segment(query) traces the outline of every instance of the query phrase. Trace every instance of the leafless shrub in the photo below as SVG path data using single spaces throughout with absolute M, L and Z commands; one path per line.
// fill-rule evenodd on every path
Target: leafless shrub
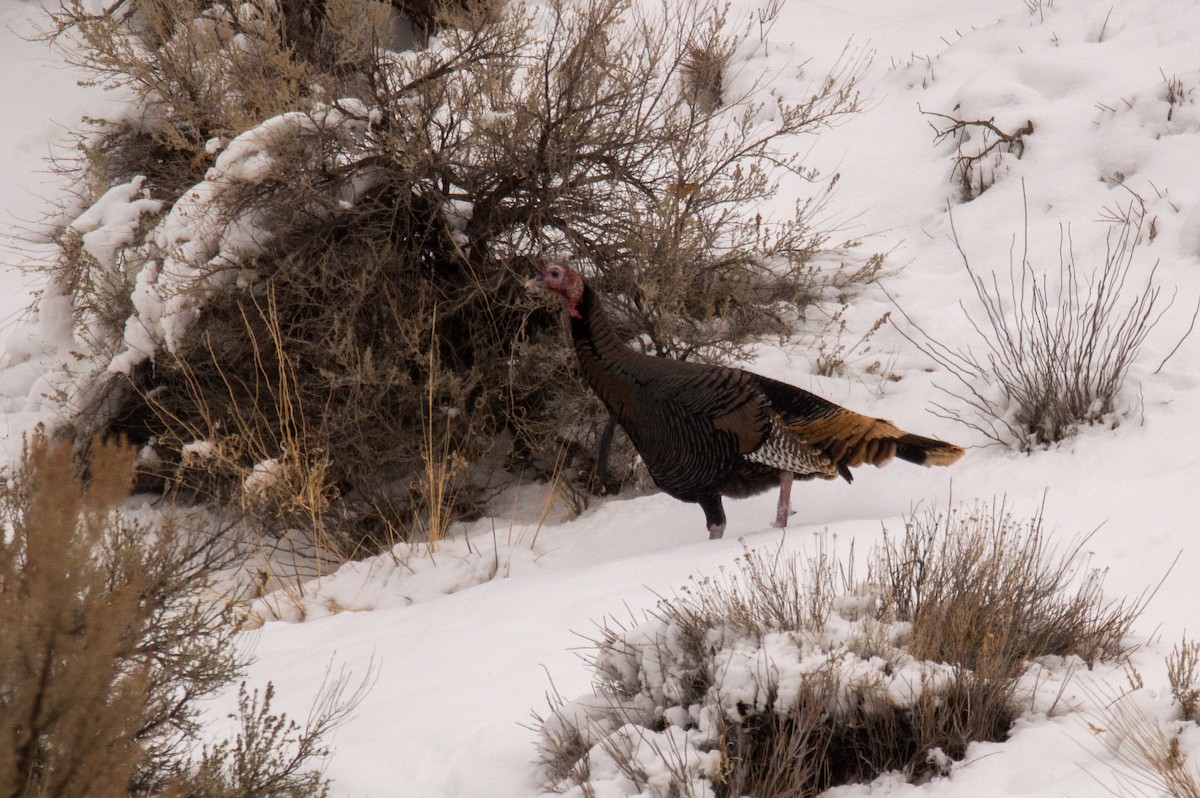
M 922 111 L 927 116 L 934 117 L 940 122 L 930 123 L 935 133 L 935 144 L 949 139 L 956 144 L 957 154 L 951 174 L 951 180 L 959 185 L 961 201 L 967 202 L 977 197 L 994 183 L 1003 153 L 1012 154 L 1017 160 L 1022 157 L 1025 147 L 1025 137 L 1034 133 L 1033 121 L 1027 121 L 1025 125 L 1009 134 L 996 126 L 994 117 L 986 120 L 964 120 L 946 114 Z M 972 141 L 976 133 L 980 140 L 972 146 L 969 152 L 963 150 Z
M 269 682 L 262 692 L 248 690 L 244 682 L 238 687 L 237 712 L 230 716 L 238 721 L 239 729 L 235 738 L 203 746 L 197 761 L 176 772 L 169 794 L 181 798 L 326 798 L 331 784 L 314 767 L 331 753 L 325 738 L 348 718 L 370 689 L 374 674 L 372 670 L 355 687 L 345 672 L 335 676 L 328 672 L 304 726 L 270 709 L 275 687 Z
M 399 53 L 382 48 L 394 19 L 351 0 L 315 4 L 308 31 L 293 26 L 295 3 L 249 3 L 232 15 L 223 3 L 146 0 L 93 16 L 81 0 L 69 0 L 56 17 L 57 36 L 75 38 L 98 81 L 131 86 L 144 106 L 138 120 L 107 127 L 80 149 L 85 203 L 113 185 L 135 187 L 145 221 L 104 263 L 68 231 L 54 273 L 101 356 L 94 381 L 73 410 L 77 438 L 112 430 L 157 446 L 168 482 L 192 440 L 246 443 L 212 468 L 210 495 L 236 496 L 254 465 L 272 460 L 297 469 L 284 498 L 304 497 L 298 515 L 310 525 L 332 512 L 350 533 L 345 551 L 410 534 L 432 510 L 412 480 L 428 470 L 431 436 L 468 489 L 452 492 L 468 508 L 498 468 L 528 467 L 541 474 L 596 475 L 594 447 L 607 419 L 598 403 L 564 369 L 559 313 L 528 301 L 520 286 L 546 250 L 571 251 L 590 264 L 623 332 L 657 355 L 718 360 L 746 355 L 749 341 L 786 331 L 798 311 L 840 280 L 853 289 L 855 269 L 825 275 L 810 260 L 829 240 L 816 221 L 833 179 L 784 219 L 753 217 L 745 210 L 776 191 L 780 174 L 818 182 L 818 176 L 780 146 L 784 139 L 818 132 L 861 107 L 857 85 L 868 58 L 849 51 L 802 101 L 787 104 L 761 91 L 699 102 L 747 32 L 730 34 L 719 7 L 681 3 L 655 18 L 621 0 L 552 3 L 534 13 L 524 6 L 477 3 L 447 6 L 437 45 Z M 102 357 L 121 355 L 127 330 L 153 326 L 127 298 L 139 279 L 180 268 L 196 273 L 190 287 L 169 287 L 196 312 L 189 327 L 162 333 L 154 358 L 111 370 Z M 226 182 L 198 212 L 237 239 L 253 231 L 252 246 L 192 261 L 163 234 L 216 182 Z M 251 179 L 230 183 L 223 152 L 249 130 L 264 160 Z M 609 472 L 622 479 L 632 458 L 626 445 Z M 272 125 L 285 125 L 292 135 L 271 137 Z
M 616 770 L 641 789 L 654 777 L 680 795 L 814 795 L 834 785 L 869 780 L 892 770 L 914 779 L 944 773 L 973 740 L 1003 740 L 1018 712 L 1017 687 L 1031 660 L 1045 655 L 1078 656 L 1090 664 L 1103 657 L 1124 658 L 1124 637 L 1144 602 L 1108 602 L 1100 592 L 1100 575 L 1081 562 L 1081 540 L 1060 558 L 1043 538 L 1041 514 L 1024 522 L 982 506 L 912 519 L 901 539 L 888 538 L 870 555 L 867 582 L 855 583 L 852 571 L 823 544 L 814 558 L 747 551 L 730 573 L 694 580 L 672 597 L 663 597 L 644 623 L 628 626 L 611 620 L 602 625 L 590 663 L 595 675 L 594 694 L 569 702 L 553 694 L 549 716 L 536 718 L 545 775 L 553 788 L 600 794 L 596 780 Z
M 1200 644 L 1184 639 L 1173 647 L 1166 659 L 1168 681 L 1172 697 L 1178 703 L 1183 719 L 1153 717 L 1139 698 L 1144 683 L 1136 670 L 1131 674 L 1129 691 L 1118 695 L 1094 695 L 1099 708 L 1093 712 L 1089 726 L 1101 739 L 1118 764 L 1113 770 L 1121 795 L 1165 794 L 1175 798 L 1200 798 L 1200 770 L 1181 742 L 1185 735 L 1194 732 L 1200 695 L 1200 676 L 1196 673 L 1200 659 Z
M 127 494 L 132 464 L 127 454 L 104 450 L 96 461 L 105 467 L 86 494 L 73 474 L 69 450 L 48 451 L 42 444 L 34 448 L 24 474 L 11 486 L 0 483 L 0 502 L 5 516 L 5 534 L 0 535 L 0 624 L 5 642 L 0 652 L 0 780 L 8 795 L 31 796 L 46 794 L 124 796 L 146 758 L 137 736 L 144 727 L 142 710 L 150 701 L 151 664 L 138 656 L 134 645 L 149 623 L 148 608 L 141 601 L 143 575 L 124 552 L 114 560 L 98 563 L 92 557 L 103 544 L 113 507 Z
M 107 177 L 121 183 L 137 174 L 163 177 L 163 184 L 152 183 L 168 197 L 176 196 L 200 177 L 213 158 L 205 143 L 217 136 L 231 137 L 279 113 L 303 107 L 308 99 L 331 101 L 347 96 L 352 84 L 365 81 L 363 67 L 370 63 L 372 48 L 386 37 L 390 24 L 386 5 L 339 0 L 307 5 L 303 0 L 253 0 L 235 7 L 222 2 L 184 0 L 119 3 L 100 13 L 83 0 L 64 0 L 50 10 L 49 38 L 71 42 L 65 54 L 89 72 L 95 85 L 129 88 L 142 102 L 146 112 L 139 120 L 122 122 L 99 140 L 100 150 L 83 154 L 108 161 L 106 169 L 90 175 L 94 179 Z M 156 157 L 164 157 L 157 170 L 146 172 Z
M 765 555 L 752 549 L 746 550 L 737 563 L 737 572 L 718 578 L 704 577 L 680 589 L 679 601 L 663 599 L 658 612 L 686 627 L 700 627 L 705 622 L 723 617 L 738 636 L 758 637 L 773 629 L 823 629 L 838 588 L 849 589 L 837 569 L 838 564 L 823 539 L 816 554 L 805 563 L 796 557 L 784 556 L 780 549 Z
M 1108 235 L 1105 260 L 1089 273 L 1075 264 L 1069 229 L 1062 230 L 1058 270 L 1040 270 L 1029 260 L 1027 233 L 1020 244 L 1019 261 L 1011 259 L 1007 279 L 976 270 L 954 231 L 954 244 L 974 287 L 978 310 L 959 305 L 983 347 L 981 355 L 968 346 L 946 344 L 927 335 L 901 308 L 901 313 L 918 334 L 905 336 L 959 382 L 959 389 L 938 388 L 966 404 L 969 412 L 939 404 L 939 412 L 984 434 L 990 440 L 1028 452 L 1073 436 L 1081 426 L 1092 424 L 1118 425 L 1124 408 L 1120 404 L 1126 378 L 1144 343 L 1174 301 L 1165 299 L 1155 277 L 1156 265 L 1139 282 L 1133 270 L 1144 213 L 1140 205 L 1133 205 Z
M 203 751 L 200 762 L 194 773 L 185 774 L 175 786 L 175 793 L 190 798 L 235 798 L 239 796 L 269 796 L 283 798 L 325 798 L 329 793 L 329 785 L 317 771 L 307 769 L 309 763 L 328 753 L 319 746 L 319 737 L 303 733 L 297 724 L 271 712 L 273 687 L 269 685 L 260 697 L 258 691 L 248 692 L 244 682 L 238 689 L 238 717 L 241 726 L 235 742 L 223 741 Z
M 814 363 L 814 373 L 823 376 L 844 376 L 849 365 L 857 361 L 868 359 L 871 339 L 890 319 L 890 311 L 883 314 L 856 340 L 848 344 L 843 341 L 843 336 L 847 330 L 845 315 L 846 307 L 844 305 L 830 316 L 816 342 L 816 357 Z M 883 361 L 875 360 L 861 368 L 865 373 L 876 374 L 883 368 Z

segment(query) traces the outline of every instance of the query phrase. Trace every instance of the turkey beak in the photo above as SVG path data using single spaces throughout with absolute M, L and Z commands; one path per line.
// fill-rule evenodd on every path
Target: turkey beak
M 541 275 L 534 277 L 530 278 L 525 281 L 524 286 L 526 290 L 541 289 L 545 288 Z

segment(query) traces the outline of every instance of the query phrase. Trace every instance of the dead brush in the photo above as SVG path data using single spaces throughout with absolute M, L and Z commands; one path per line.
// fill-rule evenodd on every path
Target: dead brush
M 472 511 L 502 468 L 550 473 L 565 441 L 584 451 L 606 423 L 577 381 L 547 380 L 545 364 L 563 352 L 559 314 L 532 305 L 520 287 L 544 253 L 557 249 L 591 261 L 603 287 L 612 287 L 622 332 L 658 355 L 713 362 L 746 355 L 763 335 L 788 335 L 798 311 L 830 291 L 853 291 L 857 273 L 826 274 L 811 261 L 831 240 L 820 219 L 835 177 L 823 178 L 796 156 L 787 140 L 825 130 L 862 108 L 859 86 L 871 54 L 847 48 L 795 103 L 768 94 L 769 74 L 714 93 L 720 65 L 752 31 L 730 32 L 721 4 L 674 2 L 654 11 L 619 0 L 579 4 L 553 0 L 536 16 L 521 4 L 463 3 L 443 10 L 438 47 L 391 53 L 391 8 L 425 19 L 429 4 L 245 2 L 232 14 L 227 4 L 200 0 L 117 3 L 96 14 L 84 0 L 69 0 L 56 15 L 52 35 L 73 42 L 96 82 L 131 87 L 140 113 L 81 144 L 79 181 L 98 190 L 146 175 L 146 188 L 168 215 L 191 185 L 215 189 L 203 211 L 221 242 L 253 238 L 253 256 L 233 246 L 216 258 L 163 249 L 145 229 L 104 268 L 128 267 L 130 280 L 178 259 L 197 287 L 158 284 L 195 319 L 127 375 L 91 362 L 102 401 L 69 410 L 76 430 L 124 433 L 140 444 L 154 442 L 170 473 L 191 441 L 211 441 L 220 463 L 196 476 L 196 494 L 241 504 L 245 478 L 261 490 L 247 509 L 280 527 L 302 522 L 339 557 L 386 546 L 411 532 L 419 515 L 437 537 L 450 515 Z M 124 351 L 123 330 L 144 320 L 94 296 L 95 279 L 63 285 L 75 308 L 99 308 L 112 319 L 87 331 L 104 358 Z M 234 137 L 252 132 L 262 171 L 217 189 L 208 174 Z M 785 172 L 813 183 L 813 193 L 780 219 L 756 217 L 751 209 L 775 193 Z M 580 456 L 565 468 L 594 474 L 599 470 Z M 429 406 L 458 413 L 430 424 Z M 758 111 L 766 98 L 775 105 L 768 125 Z M 611 488 L 629 471 L 617 462 Z M 274 293 L 264 319 L 264 290 Z
M 1179 704 L 1184 718 L 1190 722 L 1200 723 L 1200 643 L 1194 640 L 1190 641 L 1185 638 L 1173 647 L 1166 661 L 1168 680 L 1172 695 Z
M 1046 655 L 1079 656 L 1089 667 L 1101 660 L 1121 660 L 1128 654 L 1127 633 L 1150 597 L 1146 593 L 1134 600 L 1107 600 L 1103 594 L 1103 571 L 1089 566 L 1084 548 L 1090 536 L 1077 537 L 1061 555 L 1046 535 L 1041 508 L 1029 519 L 1019 519 L 1003 502 L 912 514 L 900 536 L 887 535 L 871 557 L 869 582 L 881 586 L 889 615 L 912 624 L 909 648 L 918 658 L 953 663 L 988 679 L 1015 680 L 1030 659 Z
M 270 685 L 262 698 L 239 702 L 240 737 L 204 746 L 199 702 L 229 689 L 246 663 L 231 599 L 218 594 L 213 575 L 237 561 L 237 550 L 224 529 L 167 513 L 152 527 L 131 520 L 125 513 L 137 450 L 115 443 L 93 442 L 87 463 L 76 463 L 68 445 L 51 446 L 40 436 L 29 443 L 18 466 L 0 475 L 0 601 L 0 785 L 12 796 L 54 795 L 111 798 L 134 795 L 245 796 L 277 791 L 298 798 L 326 796 L 328 784 L 314 765 L 327 749 L 321 738 L 344 720 L 369 687 L 370 673 L 359 689 L 351 689 L 347 675 L 326 681 L 304 729 L 269 708 Z
M 1200 768 L 1184 750 L 1180 740 L 1184 727 L 1174 722 L 1165 723 L 1150 716 L 1136 697 L 1127 693 L 1115 695 L 1097 691 L 1092 697 L 1098 708 L 1090 713 L 1087 724 L 1090 731 L 1100 737 L 1112 759 L 1106 762 L 1116 786 L 1105 788 L 1116 796 L 1165 795 L 1174 798 L 1200 798 Z
M 599 794 L 598 772 L 616 768 L 640 788 L 648 784 L 647 750 L 663 760 L 675 794 L 688 795 L 709 789 L 720 798 L 745 795 L 813 795 L 838 784 L 868 781 L 895 770 L 912 780 L 939 775 L 964 756 L 971 741 L 1003 741 L 1019 712 L 1019 686 L 1031 660 L 1045 655 L 1078 656 L 1090 665 L 1102 658 L 1124 659 L 1129 650 L 1124 637 L 1146 600 L 1110 602 L 1101 595 L 1099 572 L 1089 568 L 1079 539 L 1060 556 L 1044 535 L 1041 513 L 1020 521 L 1006 508 L 981 506 L 913 517 L 900 538 L 887 537 L 867 558 L 867 581 L 855 580 L 850 558 L 836 557 L 827 538 L 821 538 L 815 556 L 748 550 L 717 577 L 694 578 L 673 596 L 663 596 L 644 623 L 604 622 L 593 642 L 594 693 L 571 703 L 553 695 L 549 717 L 535 717 L 547 776 L 555 787 Z M 785 673 L 792 660 L 808 663 L 800 675 Z
M 1145 211 L 1136 201 L 1107 235 L 1105 260 L 1089 272 L 1077 265 L 1072 251 L 1069 228 L 1061 230 L 1058 269 L 1039 269 L 1029 259 L 1027 226 L 1016 257 L 1011 257 L 1007 275 L 985 274 L 973 266 L 951 223 L 955 247 L 974 288 L 975 306 L 961 305 L 981 352 L 963 344 L 950 344 L 928 335 L 903 309 L 899 310 L 915 333 L 900 332 L 951 375 L 958 387 L 934 386 L 966 405 L 966 409 L 938 404 L 938 413 L 974 429 L 995 442 L 1027 452 L 1070 438 L 1084 426 L 1096 424 L 1118 425 L 1126 408 L 1121 404 L 1127 378 L 1143 347 L 1173 303 L 1156 280 L 1156 265 L 1137 276 L 1134 266 Z M 1191 331 L 1189 327 L 1168 355 L 1168 360 Z
M 935 142 L 954 141 L 957 152 L 950 179 L 959 186 L 960 199 L 965 203 L 975 199 L 994 184 L 1003 159 L 1003 154 L 1010 154 L 1018 160 L 1023 156 L 1026 144 L 1025 137 L 1033 134 L 1035 129 L 1032 120 L 1010 133 L 996 126 L 994 117 L 987 119 L 965 120 L 945 114 L 921 110 L 923 114 L 940 121 L 930 123 L 935 133 Z
M 756 638 L 772 629 L 823 629 L 836 599 L 841 592 L 851 590 L 850 576 L 844 569 L 824 536 L 818 540 L 816 553 L 806 560 L 783 554 L 782 546 L 768 553 L 746 548 L 736 564 L 736 568 L 719 578 L 702 577 L 681 588 L 677 600 L 662 598 L 657 611 L 668 620 L 677 622 L 682 628 L 700 629 L 707 625 L 727 624 L 735 633 Z
M 15 490 L 0 480 L 4 535 L 0 535 L 0 625 L 5 641 L 0 659 L 0 784 L 12 795 L 52 794 L 124 796 L 146 757 L 136 735 L 149 701 L 152 663 L 134 655 L 130 642 L 145 632 L 150 609 L 139 600 L 146 588 L 142 572 L 121 562 L 92 561 L 103 546 L 114 509 L 127 495 L 132 472 L 132 451 L 96 446 L 96 478 L 86 492 L 76 476 L 69 447 L 49 448 L 44 441 L 35 441 Z
M 890 317 L 890 311 L 883 314 L 858 338 L 848 343 L 842 339 L 848 329 L 845 315 L 848 306 L 843 305 L 828 318 L 817 338 L 813 373 L 824 377 L 845 376 L 850 365 L 870 360 L 870 343 L 875 334 L 887 323 Z M 893 376 L 881 360 L 877 359 L 861 367 L 864 374 L 878 374 L 883 370 L 889 373 L 884 378 Z
M 1008 729 L 1010 714 L 986 717 L 995 726 L 989 729 L 977 718 L 987 712 L 987 705 L 967 705 L 979 697 L 979 691 L 965 680 L 927 693 L 911 707 L 903 707 L 886 698 L 886 688 L 868 677 L 849 682 L 831 666 L 808 674 L 799 694 L 791 702 L 774 701 L 766 712 L 749 715 L 743 722 L 726 724 L 722 737 L 722 767 L 714 780 L 718 795 L 815 795 L 831 786 L 870 781 L 885 771 L 900 770 L 910 778 L 940 775 L 944 762 L 963 757 L 968 741 L 1000 738 Z M 846 712 L 831 711 L 831 695 L 851 694 L 859 706 Z M 929 757 L 932 751 L 941 752 L 941 756 Z M 975 715 L 974 723 L 965 721 Z
M 81 330 L 93 330 L 88 339 L 96 341 L 103 335 L 98 331 L 107 329 L 129 317 L 133 308 L 131 296 L 134 276 L 140 267 L 139 256 L 132 252 L 123 252 L 120 257 L 119 269 L 105 269 L 84 244 L 84 233 L 74 227 L 68 227 L 57 234 L 57 257 L 47 265 L 47 270 L 64 290 L 82 299 L 73 309 L 73 323 Z M 145 236 L 159 217 L 154 209 L 161 204 L 144 196 L 138 229 L 134 236 Z M 134 262 L 126 262 L 126 258 L 132 258 Z
M 319 552 L 326 552 L 336 560 L 345 559 L 352 551 L 328 524 L 331 509 L 339 494 L 332 481 L 327 447 L 320 444 L 309 429 L 303 394 L 296 384 L 299 378 L 283 337 L 274 291 L 268 289 L 264 299 L 242 309 L 244 326 L 250 346 L 250 380 L 225 364 L 209 340 L 207 348 L 208 361 L 220 377 L 221 394 L 213 392 L 211 383 L 202 383 L 191 363 L 199 358 L 175 360 L 190 411 L 186 414 L 157 395 L 147 394 L 143 400 L 172 434 L 155 442 L 165 450 L 178 452 L 177 459 L 146 467 L 178 494 L 216 499 L 240 508 L 241 516 L 269 538 L 282 538 L 292 530 L 302 529 Z
M 779 794 L 763 790 L 785 783 L 792 790 L 816 791 L 838 784 L 867 781 L 888 770 L 900 770 L 912 777 L 938 771 L 939 765 L 925 756 L 935 748 L 954 760 L 962 757 L 970 740 L 1002 740 L 1015 716 L 1015 683 L 1026 662 L 1006 674 L 978 672 L 964 663 L 943 684 L 928 687 L 910 707 L 887 698 L 887 688 L 870 676 L 847 676 L 839 671 L 836 656 L 828 664 L 806 676 L 802 693 L 793 700 L 769 699 L 770 710 L 728 725 L 722 737 L 725 787 L 721 795 Z M 904 657 L 885 621 L 893 619 L 888 605 L 853 577 L 853 548 L 846 557 L 835 557 L 826 537 L 821 537 L 814 556 L 806 557 L 803 569 L 797 556 L 746 551 L 736 570 L 719 579 L 704 579 L 682 591 L 678 600 L 662 600 L 657 611 L 701 652 L 712 645 L 711 629 L 734 630 L 734 635 L 759 638 L 778 629 L 821 633 L 835 612 L 840 620 L 854 619 L 860 624 L 848 650 L 898 664 Z M 709 679 L 708 693 L 720 696 L 721 669 L 712 666 L 696 669 Z M 788 760 L 784 753 L 806 751 L 815 759 Z M 925 657 L 907 640 L 903 652 L 940 662 L 938 657 Z M 777 688 L 768 681 L 759 687 L 769 696 Z M 829 707 L 858 706 L 842 715 Z
M 98 14 L 84 0 L 65 0 L 49 10 L 50 26 L 45 38 L 71 44 L 62 50 L 91 75 L 91 83 L 107 87 L 125 86 L 144 101 L 147 113 L 131 132 L 149 137 L 173 166 L 191 161 L 192 183 L 180 184 L 180 171 L 130 171 L 163 177 L 154 188 L 183 190 L 198 181 L 211 158 L 205 143 L 215 136 L 231 137 L 274 115 L 301 107 L 315 91 L 329 101 L 354 94 L 349 87 L 364 77 L 358 67 L 377 41 L 374 37 L 387 23 L 387 9 L 344 0 L 323 3 L 318 13 L 298 13 L 299 3 L 246 2 L 233 14 L 224 5 L 198 0 L 147 0 L 133 8 L 123 4 Z M 332 64 L 322 42 L 332 37 L 339 50 Z M 337 55 L 358 55 L 359 60 L 335 60 Z M 113 177 L 127 170 L 116 168 Z
M 816 785 L 832 781 L 824 765 L 832 743 L 828 735 L 822 733 L 827 720 L 824 703 L 817 688 L 804 691 L 792 705 L 753 717 L 745 723 L 727 725 L 723 728 L 720 748 L 723 753 L 719 767 L 713 779 L 723 795 L 803 796 L 813 794 Z M 754 752 L 754 756 L 747 756 L 742 752 Z

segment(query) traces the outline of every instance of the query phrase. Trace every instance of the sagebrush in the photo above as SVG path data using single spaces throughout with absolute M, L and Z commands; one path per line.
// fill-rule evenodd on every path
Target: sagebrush
M 961 664 L 988 677 L 1009 678 L 1030 659 L 1050 654 L 1075 655 L 1090 667 L 1099 660 L 1120 661 L 1128 654 L 1126 639 L 1148 596 L 1122 601 L 1103 596 L 1103 571 L 1090 565 L 1084 549 L 1089 536 L 1079 536 L 1061 552 L 1048 539 L 1041 510 L 1026 518 L 1017 517 L 1003 504 L 978 504 L 912 514 L 901 536 L 886 535 L 875 555 L 872 580 L 887 586 L 882 596 L 896 618 L 912 624 L 909 648 L 918 657 Z
M 270 686 L 261 700 L 243 701 L 240 711 L 241 733 L 235 741 L 217 743 L 197 757 L 194 751 L 204 732 L 200 725 L 201 702 L 231 688 L 247 661 L 236 644 L 236 608 L 213 587 L 214 572 L 234 556 L 220 530 L 208 531 L 176 517 L 151 526 L 133 521 L 123 512 L 133 477 L 134 448 L 103 443 L 93 446 L 85 480 L 79 476 L 69 446 L 53 447 L 38 438 L 21 465 L 0 480 L 0 604 L 0 794 L 22 798 L 51 795 L 65 798 L 170 795 L 182 798 L 304 797 L 325 795 L 327 783 L 316 767 L 327 749 L 321 738 L 362 698 L 362 691 L 347 692 L 345 679 L 332 681 L 304 728 L 269 710 Z
M 837 784 L 868 781 L 894 770 L 913 780 L 945 774 L 974 741 L 1002 741 L 1030 696 L 1025 674 L 1041 656 L 1065 657 L 1084 668 L 1102 659 L 1124 661 L 1128 652 L 1126 636 L 1145 601 L 1110 601 L 1100 591 L 1101 572 L 1089 566 L 1078 543 L 1059 556 L 1044 540 L 1040 514 L 1020 521 L 1005 508 L 980 505 L 912 516 L 901 535 L 887 537 L 869 554 L 866 580 L 855 579 L 852 555 L 841 559 L 825 544 L 813 555 L 749 551 L 723 576 L 700 578 L 660 602 L 643 623 L 628 625 L 606 620 L 589 661 L 595 677 L 593 694 L 571 701 L 553 695 L 548 716 L 536 716 L 543 770 L 550 790 L 602 795 L 605 781 L 618 778 L 678 795 L 815 795 Z

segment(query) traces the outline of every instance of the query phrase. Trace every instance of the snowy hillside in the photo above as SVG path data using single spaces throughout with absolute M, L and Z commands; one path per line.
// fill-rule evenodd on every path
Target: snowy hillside
M 764 346 L 751 368 L 910 429 L 970 447 L 965 458 L 950 469 L 920 469 L 903 463 L 857 471 L 852 486 L 840 481 L 796 483 L 790 528 L 773 529 L 774 495 L 728 502 L 725 540 L 708 541 L 700 509 L 655 493 L 599 501 L 574 520 L 557 502 L 546 512 L 545 486 L 533 485 L 494 501 L 490 517 L 455 527 L 436 553 L 404 547 L 255 603 L 264 624 L 245 636 L 256 657 L 250 682 L 277 684 L 279 708 L 303 719 L 328 668 L 377 673 L 374 689 L 336 736 L 326 769 L 337 795 L 358 798 L 524 798 L 541 792 L 530 713 L 546 714 L 548 691 L 570 699 L 590 693 L 592 676 L 578 650 L 608 615 L 630 623 L 696 578 L 727 572 L 745 549 L 814 552 L 822 545 L 861 555 L 917 508 L 1004 501 L 1020 516 L 1043 510 L 1051 538 L 1063 548 L 1087 533 L 1090 565 L 1104 570 L 1106 595 L 1134 598 L 1159 586 L 1137 626 L 1133 662 L 1146 684 L 1133 698 L 1149 717 L 1167 724 L 1175 718 L 1163 658 L 1200 620 L 1200 333 L 1185 339 L 1200 291 L 1200 0 L 1000 0 L 988 3 L 932 0 L 787 1 L 762 48 L 784 92 L 827 70 L 848 45 L 875 53 L 866 79 L 868 109 L 804 146 L 809 164 L 840 176 L 828 213 L 841 238 L 859 240 L 862 253 L 886 252 L 889 276 L 852 301 L 844 313 L 848 347 L 889 310 L 893 320 L 850 356 L 844 377 L 816 377 L 813 343 L 822 319 L 784 347 Z M 1063 444 L 1025 454 L 993 444 L 978 430 L 931 411 L 939 404 L 972 418 L 954 378 L 914 344 L 925 333 L 946 344 L 985 352 L 975 327 L 984 317 L 953 236 L 978 274 L 997 273 L 1006 293 L 1010 264 L 1022 256 L 1057 279 L 1062 257 L 1085 276 L 1104 264 L 1107 242 L 1130 213 L 1141 220 L 1126 287 L 1132 298 L 1150 281 L 1159 286 L 1161 319 L 1148 336 L 1115 412 Z M 1102 664 L 1065 681 L 1057 711 L 1035 702 L 1004 743 L 975 744 L 946 777 L 915 786 L 892 778 L 831 790 L 835 796 L 1074 796 L 1161 793 L 1129 776 L 1093 724 L 1105 697 L 1129 688 L 1124 669 Z M 23 41 L 35 4 L 10 0 L 0 8 L 0 98 L 8 112 L 0 123 L 0 231 L 17 235 L 64 194 L 61 185 L 44 180 L 42 158 L 76 119 L 110 98 L 77 87 L 44 45 Z M 38 417 L 38 372 L 63 343 L 49 330 L 15 325 L 29 295 L 14 269 L 25 244 L 0 246 L 0 333 L 9 340 L 0 354 L 0 450 L 10 457 Z M 955 179 L 956 144 L 936 134 L 952 120 L 989 121 L 1008 134 L 1032 124 L 1019 155 L 1000 148 L 983 161 L 985 190 L 966 202 Z M 812 187 L 795 181 L 773 209 L 785 209 Z M 1194 728 L 1184 742 L 1200 774 L 1200 736 Z M 755 0 L 733 0 L 736 13 L 752 13 Z M 234 700 L 231 696 L 211 713 L 217 725 Z M 627 795 L 613 781 L 604 796 Z

